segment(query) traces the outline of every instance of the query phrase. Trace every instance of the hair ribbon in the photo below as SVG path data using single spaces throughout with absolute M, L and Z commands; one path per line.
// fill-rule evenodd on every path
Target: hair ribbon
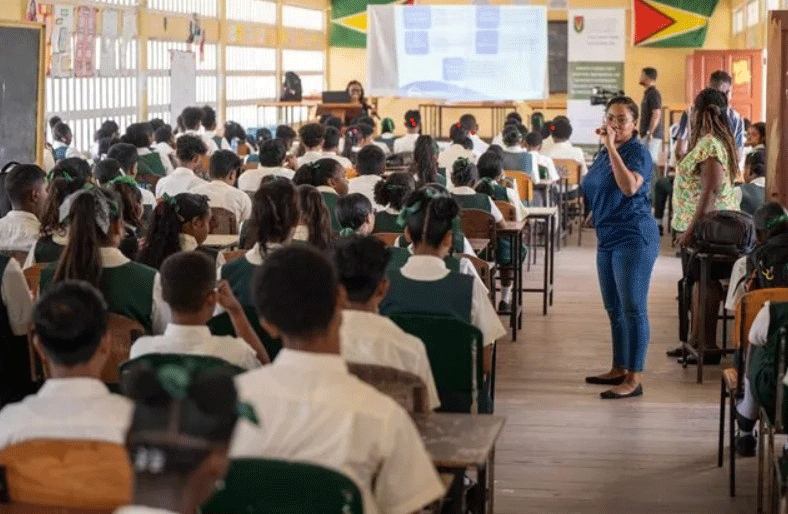
M 769 230 L 784 222 L 788 222 L 788 215 L 782 214 L 777 216 L 770 218 L 765 222 L 766 229 Z

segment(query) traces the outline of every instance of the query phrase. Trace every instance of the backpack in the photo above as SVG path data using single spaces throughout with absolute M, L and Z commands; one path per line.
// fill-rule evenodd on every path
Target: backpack
M 282 88 L 281 101 L 295 101 L 299 102 L 302 101 L 302 86 L 300 77 L 295 72 L 286 72 Z
M 753 250 L 747 258 L 747 272 L 746 276 L 748 281 L 745 287 L 746 291 L 769 288 L 782 287 L 788 287 L 788 234 L 780 234 L 770 239 Z
M 739 256 L 748 253 L 754 247 L 756 240 L 753 218 L 750 214 L 739 211 L 727 210 L 719 210 L 707 213 L 699 221 L 694 229 L 695 250 L 699 252 Z

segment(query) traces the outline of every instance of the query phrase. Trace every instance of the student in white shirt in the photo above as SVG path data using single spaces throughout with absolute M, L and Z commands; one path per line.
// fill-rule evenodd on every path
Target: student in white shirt
M 374 134 L 375 130 L 374 125 L 362 122 L 353 127 L 357 133 L 357 137 L 355 143 L 352 138 L 346 138 L 346 146 L 349 142 L 352 146 L 352 152 L 359 152 L 364 147 L 370 145 L 374 145 L 381 149 L 384 153 L 384 155 L 389 155 L 391 152 L 386 144 L 374 140 Z
M 270 175 L 281 177 L 291 180 L 295 174 L 294 170 L 284 166 L 286 159 L 286 153 L 284 143 L 278 139 L 272 139 L 261 144 L 259 151 L 259 167 L 255 169 L 244 170 L 238 178 L 238 189 L 245 192 L 253 192 L 257 190 L 263 177 Z
M 119 126 L 114 120 L 105 120 L 94 135 L 94 141 L 91 147 L 90 153 L 93 160 L 99 160 L 102 156 L 100 150 L 100 144 L 103 139 L 114 139 L 119 137 Z
M 392 253 L 382 242 L 370 236 L 347 238 L 338 242 L 334 251 L 334 263 L 337 268 L 340 280 L 348 296 L 348 303 L 343 313 L 343 321 L 340 332 L 341 355 L 348 362 L 386 366 L 409 372 L 419 377 L 427 388 L 429 409 L 433 410 L 441 406 L 425 347 L 421 340 L 406 333 L 389 319 L 378 314 L 379 305 L 388 292 L 389 282 L 385 274 Z
M 323 157 L 334 159 L 342 165 L 345 170 L 353 168 L 353 163 L 347 158 L 338 154 L 341 137 L 340 131 L 334 127 L 329 126 L 325 128 L 325 132 L 323 146 Z
M 376 210 L 383 210 L 384 206 L 376 204 L 374 200 L 374 193 L 375 185 L 382 180 L 382 176 L 385 171 L 385 156 L 383 152 L 379 147 L 373 145 L 369 145 L 362 148 L 359 152 L 356 159 L 356 170 L 359 176 L 349 181 L 348 188 L 348 193 L 360 193 L 367 197 L 373 205 Z
M 161 198 L 165 193 L 171 196 L 190 191 L 196 187 L 206 183 L 203 179 L 196 176 L 195 171 L 201 168 L 201 161 L 208 151 L 204 142 L 197 136 L 184 134 L 176 141 L 176 153 L 180 166 L 171 174 L 160 179 L 156 186 L 156 197 Z
M 746 155 L 745 159 L 744 176 L 745 183 L 735 187 L 734 192 L 741 211 L 754 215 L 757 209 L 764 205 L 765 201 L 765 176 L 766 172 L 765 157 L 765 151 L 755 151 Z
M 472 142 L 468 136 L 468 131 L 459 123 L 452 126 L 450 130 L 450 137 L 452 144 L 440 153 L 438 159 L 438 167 L 444 169 L 447 179 L 450 179 L 451 170 L 454 163 L 458 158 L 462 157 L 466 158 L 475 163 L 477 158 L 472 148 Z
M 70 128 L 67 124 L 60 122 L 54 126 L 52 130 L 54 142 L 52 146 L 55 159 L 56 162 L 73 157 L 80 157 L 79 152 L 72 146 L 73 138 L 72 132 Z
M 201 139 L 205 145 L 207 150 L 206 152 L 208 156 L 219 149 L 215 141 L 207 137 L 200 130 L 202 120 L 204 116 L 204 112 L 202 108 L 196 107 L 187 107 L 182 112 L 180 117 L 184 126 L 184 131 L 178 134 L 178 140 L 185 135 L 190 135 L 195 136 Z
M 158 152 L 154 152 L 151 147 L 153 140 L 153 131 L 150 123 L 135 123 L 128 126 L 124 135 L 121 139 L 125 143 L 133 145 L 137 151 L 138 161 L 137 165 L 140 172 L 161 176 L 165 176 L 171 174 L 174 169 L 171 160 Z
M 419 136 L 421 131 L 421 118 L 419 110 L 408 110 L 404 116 L 404 123 L 406 130 L 406 134 L 403 136 L 394 140 L 394 153 L 413 152 L 414 150 L 416 140 Z
M 297 187 L 297 204 L 299 216 L 298 224 L 293 234 L 293 240 L 307 242 L 322 251 L 329 250 L 333 244 L 334 234 L 332 227 L 332 218 L 322 194 L 317 188 L 309 184 L 302 184 Z
M 12 208 L 0 221 L 0 250 L 14 252 L 27 253 L 38 239 L 40 226 L 39 216 L 43 213 L 48 194 L 45 172 L 35 164 L 20 164 L 14 166 L 7 174 L 5 180 L 5 192 L 10 201 Z
M 205 183 L 192 189 L 192 193 L 204 195 L 208 197 L 211 208 L 222 208 L 233 213 L 238 224 L 251 218 L 252 203 L 248 194 L 234 186 L 237 174 L 241 171 L 242 161 L 236 154 L 229 150 L 219 150 L 212 155 L 210 161 L 210 168 L 211 182 Z
M 375 223 L 375 212 L 371 203 L 367 197 L 359 193 L 350 193 L 338 198 L 335 209 L 337 220 L 341 228 L 339 232 L 339 236 L 346 237 L 353 235 L 365 236 L 372 233 Z
M 508 125 L 522 125 L 522 116 L 515 111 L 507 114 L 504 124 L 504 129 L 499 133 L 492 139 L 491 145 L 496 145 L 502 147 L 504 146 L 503 139 L 503 133 Z
M 415 512 L 443 495 L 444 488 L 410 417 L 396 402 L 350 374 L 340 354 L 340 329 L 346 297 L 331 263 L 317 250 L 305 245 L 296 244 L 278 250 L 269 255 L 253 281 L 255 305 L 264 329 L 274 337 L 282 337 L 284 347 L 272 364 L 236 377 L 240 397 L 265 417 L 258 427 L 242 422 L 237 427 L 231 450 L 233 458 L 257 457 L 310 462 L 341 471 L 355 480 L 363 493 L 365 512 L 372 514 L 401 514 Z
M 575 161 L 581 165 L 581 175 L 585 176 L 588 171 L 585 156 L 581 148 L 574 146 L 568 141 L 572 134 L 572 127 L 568 118 L 561 116 L 557 116 L 550 125 L 551 136 L 553 140 L 553 146 L 548 150 L 543 148 L 543 154 L 552 159 L 570 159 Z
M 531 132 L 526 136 L 525 141 L 528 151 L 535 159 L 539 168 L 544 168 L 544 171 L 540 169 L 539 174 L 540 183 L 548 182 L 549 183 L 554 183 L 560 180 L 560 176 L 558 174 L 552 159 L 540 153 L 542 145 L 542 137 L 539 133 Z
M 504 143 L 502 158 L 504 170 L 524 171 L 535 185 L 540 182 L 537 162 L 537 158 L 526 158 L 519 154 L 528 153 L 527 149 L 523 147 L 523 135 L 517 126 L 512 125 L 505 128 L 503 137 Z
M 374 140 L 379 143 L 385 144 L 390 153 L 394 151 L 394 142 L 395 138 L 394 136 L 395 124 L 392 118 L 387 117 L 381 120 L 381 132 L 379 136 Z
M 131 144 L 125 143 L 115 143 L 109 150 L 107 154 L 107 159 L 111 159 L 119 164 L 123 174 L 132 177 L 136 183 L 138 159 L 138 149 Z M 143 205 L 155 206 L 156 200 L 154 194 L 146 187 L 137 182 L 137 187 L 139 188 L 142 198 Z M 98 176 L 94 177 L 99 181 L 99 184 L 103 184 L 116 177 L 114 176 L 106 176 L 103 181 Z
M 130 370 L 125 393 L 134 401 L 134 411 L 126 442 L 128 461 L 132 464 L 134 475 L 132 505 L 121 507 L 113 514 L 195 514 L 209 500 L 225 478 L 230 464 L 228 454 L 231 439 L 240 415 L 249 417 L 252 423 L 257 423 L 255 412 L 239 403 L 236 389 L 230 374 L 173 367 L 167 376 L 146 366 Z
M 166 124 L 154 131 L 154 138 L 155 142 L 151 148 L 158 153 L 165 159 L 170 162 L 173 172 L 176 166 L 175 157 L 175 142 L 171 126 Z
M 192 251 L 173 254 L 164 261 L 161 268 L 162 297 L 171 309 L 171 320 L 162 336 L 141 337 L 132 345 L 130 359 L 151 353 L 207 355 L 219 358 L 234 366 L 245 369 L 252 369 L 271 362 L 266 351 L 250 324 L 242 307 L 225 281 L 220 282 L 217 287 L 216 263 L 202 252 Z M 238 337 L 212 335 L 206 324 L 214 315 L 217 305 L 221 306 L 228 314 Z
M 323 145 L 325 130 L 323 126 L 317 123 L 310 123 L 303 126 L 299 129 L 299 135 L 301 143 L 305 151 L 304 155 L 297 159 L 297 168 L 323 158 Z
M 100 292 L 85 282 L 66 281 L 53 286 L 40 298 L 33 312 L 34 334 L 33 345 L 40 356 L 46 361 L 49 377 L 37 394 L 29 396 L 19 403 L 7 405 L 0 413 L 0 449 L 17 443 L 34 439 L 79 440 L 98 441 L 123 444 L 133 410 L 131 403 L 121 396 L 112 394 L 100 380 L 102 371 L 111 351 L 111 343 L 107 328 L 107 308 Z
M 203 115 L 201 122 L 203 129 L 203 134 L 207 139 L 211 140 L 216 144 L 217 150 L 232 150 L 231 145 L 225 137 L 216 134 L 217 126 L 217 117 L 216 112 L 211 106 L 206 105 L 202 107 Z
M 489 145 L 480 138 L 477 133 L 479 129 L 478 124 L 474 116 L 470 114 L 465 114 L 460 117 L 459 123 L 465 128 L 468 133 L 468 136 L 471 140 L 473 144 L 473 152 L 478 157 L 488 150 Z

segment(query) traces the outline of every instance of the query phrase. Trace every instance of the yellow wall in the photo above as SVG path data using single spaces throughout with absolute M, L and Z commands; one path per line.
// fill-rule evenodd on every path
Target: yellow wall
M 693 49 L 666 49 L 635 47 L 628 43 L 626 51 L 625 74 L 625 92 L 639 100 L 642 95 L 638 81 L 641 68 L 649 66 L 657 68 L 659 72 L 658 85 L 666 105 L 685 104 L 685 57 L 693 53 Z M 364 82 L 366 75 L 366 55 L 364 49 L 339 48 L 331 47 L 329 51 L 328 82 L 330 89 L 343 89 L 349 80 L 358 79 Z M 730 47 L 731 7 L 731 0 L 720 0 L 716 9 L 710 20 L 705 49 L 724 49 Z M 573 0 L 571 4 L 572 8 L 627 8 L 627 39 L 631 42 L 631 0 Z M 419 100 L 397 99 L 380 99 L 379 104 L 379 112 L 382 117 L 390 116 L 401 126 L 400 120 L 405 110 L 418 107 Z M 547 103 L 561 106 L 565 103 L 566 95 L 551 95 Z M 489 123 L 488 118 L 483 115 L 478 116 L 483 135 L 487 135 Z M 566 19 L 566 12 L 550 11 L 549 16 L 551 20 Z M 539 107 L 548 117 L 561 113 L 562 109 L 547 109 Z M 452 118 L 444 121 L 445 128 L 460 114 L 461 110 L 451 113 Z M 423 0 L 419 3 L 449 3 L 444 0 Z M 521 112 L 529 112 L 530 108 L 524 104 Z M 534 4 L 544 4 L 545 0 L 534 0 Z M 399 133 L 404 130 L 398 126 Z M 492 3 L 504 3 L 500 0 Z M 464 3 L 459 0 L 454 3 Z
M 0 19 L 13 20 L 17 20 L 21 19 L 24 4 L 23 0 L 0 0 Z

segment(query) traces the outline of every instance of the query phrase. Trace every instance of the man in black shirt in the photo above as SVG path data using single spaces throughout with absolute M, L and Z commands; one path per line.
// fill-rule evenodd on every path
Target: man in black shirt
M 641 103 L 641 110 L 639 132 L 640 137 L 643 143 L 648 148 L 655 166 L 657 165 L 663 136 L 662 115 L 662 102 L 660 93 L 656 88 L 657 70 L 653 68 L 644 68 L 642 71 L 639 84 L 645 88 L 643 99 Z

